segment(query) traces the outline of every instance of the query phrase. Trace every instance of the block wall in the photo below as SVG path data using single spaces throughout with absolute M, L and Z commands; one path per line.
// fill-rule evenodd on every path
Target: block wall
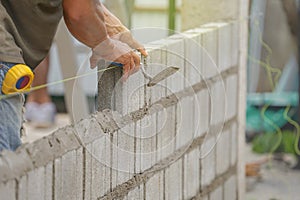
M 245 66 L 240 65 L 239 28 L 235 23 L 212 23 L 146 45 L 149 55 L 146 61 L 146 72 L 153 76 L 168 66 L 176 66 L 180 68 L 178 72 L 152 87 L 147 87 L 147 81 L 140 72 L 135 74 L 125 83 L 119 80 L 120 72 L 116 71 L 111 74 L 99 74 L 99 99 L 101 111 L 77 123 L 58 130 L 48 136 L 29 144 L 24 144 L 15 152 L 3 151 L 0 160 L 0 197 L 5 200 L 78 199 L 186 199 L 229 200 L 238 199 L 242 186 L 239 179 L 241 164 L 238 153 L 242 145 L 238 137 L 244 132 L 239 132 L 240 128 L 239 112 L 243 112 L 241 98 L 245 96 L 245 91 L 240 89 L 240 70 L 244 70 Z M 103 91 L 100 84 L 110 84 Z

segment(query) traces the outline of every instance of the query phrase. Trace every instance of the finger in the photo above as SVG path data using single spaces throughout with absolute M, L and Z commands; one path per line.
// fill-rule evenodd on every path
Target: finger
M 131 55 L 130 60 L 130 70 L 128 75 L 132 75 L 134 72 L 135 65 L 133 57 Z
M 148 55 L 148 54 L 145 48 L 143 47 L 141 48 L 137 48 L 137 49 L 143 56 L 147 57 Z
M 136 53 L 132 52 L 132 57 L 134 61 L 135 65 L 134 69 L 132 70 L 132 74 L 137 72 L 140 68 L 140 58 Z
M 124 64 L 123 71 L 122 81 L 124 82 L 128 79 L 130 68 L 130 62 L 126 62 L 126 64 Z

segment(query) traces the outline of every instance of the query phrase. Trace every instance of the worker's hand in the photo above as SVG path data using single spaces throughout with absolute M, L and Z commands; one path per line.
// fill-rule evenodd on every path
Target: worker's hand
M 90 58 L 91 68 L 97 67 L 96 66 L 99 60 L 103 59 L 107 61 L 116 62 L 123 64 L 123 80 L 127 80 L 128 76 L 134 73 L 139 70 L 140 66 L 140 59 L 138 55 L 134 53 L 130 47 L 126 44 L 118 40 L 117 40 L 109 38 L 99 44 L 94 48 L 92 50 L 92 55 Z

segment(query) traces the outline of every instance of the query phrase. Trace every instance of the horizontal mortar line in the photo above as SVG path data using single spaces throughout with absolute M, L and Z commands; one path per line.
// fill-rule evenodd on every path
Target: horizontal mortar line
M 205 187 L 200 191 L 193 197 L 192 196 L 191 200 L 195 200 L 202 199 L 207 195 L 215 190 L 222 185 L 231 177 L 236 173 L 237 169 L 236 163 L 235 165 L 231 167 L 225 172 L 216 177 L 209 185 Z
M 172 94 L 165 97 L 163 97 L 152 104 L 144 106 L 144 107 L 123 116 L 117 113 L 117 111 L 111 111 L 118 114 L 118 118 L 117 122 L 116 119 L 108 109 L 101 112 L 107 116 L 112 120 L 104 125 L 106 126 L 100 125 L 104 132 L 112 134 L 116 132 L 122 128 L 130 124 L 138 121 L 142 119 L 147 116 L 154 114 L 164 109 L 169 107 L 174 106 L 182 99 L 189 96 L 192 96 L 215 83 L 232 75 L 238 73 L 238 66 L 234 66 L 220 73 L 220 74 L 204 80 L 189 87 L 183 90 Z M 106 127 L 110 127 L 109 129 Z
M 197 148 L 199 148 L 203 143 L 207 134 L 206 132 L 205 134 L 194 139 L 194 140 L 180 148 L 175 151 L 174 153 L 167 157 L 162 160 L 143 172 L 139 174 L 136 174 L 134 177 L 123 183 L 118 185 L 114 188 L 108 193 L 103 196 L 98 198 L 98 200 L 102 200 L 119 199 L 124 198 L 129 192 L 137 187 L 142 184 L 146 182 L 152 177 L 156 174 L 163 170 L 178 160 L 186 154 Z M 238 116 L 235 116 L 224 123 L 224 127 L 229 128 L 230 128 L 232 124 L 236 121 L 237 117 Z M 221 122 L 220 124 L 216 125 L 214 125 L 220 127 Z

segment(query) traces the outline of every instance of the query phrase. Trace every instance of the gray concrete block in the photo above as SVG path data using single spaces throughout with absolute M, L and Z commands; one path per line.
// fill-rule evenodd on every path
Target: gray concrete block
M 164 184 L 163 171 L 159 172 L 148 180 L 145 185 L 146 195 L 146 200 L 154 200 L 152 199 L 158 200 L 162 200 L 164 196 Z
M 175 107 L 169 107 L 158 113 L 157 114 L 157 159 L 158 161 L 163 159 L 170 155 L 170 154 L 174 152 L 175 146 L 175 119 L 176 111 Z
M 226 104 L 227 99 L 226 94 L 224 82 L 221 78 L 219 81 L 213 84 L 210 88 L 210 92 L 211 108 L 211 116 L 210 114 L 211 120 L 210 125 L 216 125 L 225 122 L 227 110 L 226 109 L 227 102 Z M 217 131 L 221 131 L 222 128 L 220 126 L 220 130 Z
M 52 162 L 50 163 L 49 164 L 45 166 L 45 175 L 44 173 L 45 178 L 45 182 L 44 199 L 47 200 L 52 200 L 52 196 L 53 190 L 52 192 L 53 180 L 53 164 Z
M 118 94 L 122 94 L 122 82 L 120 82 L 120 78 L 122 77 L 122 69 L 120 68 L 115 68 L 110 70 L 103 72 L 98 73 L 98 107 L 99 111 L 104 111 L 102 110 L 108 109 L 115 110 L 123 104 L 122 99 Z M 110 67 L 104 65 L 103 68 L 105 68 Z
M 194 123 L 195 131 L 195 137 L 197 137 L 201 136 L 206 132 L 207 132 L 209 128 L 210 112 L 210 105 L 211 107 L 210 100 L 211 100 L 209 94 L 208 90 L 204 89 L 196 94 L 195 98 L 194 109 L 194 119 L 195 125 Z
M 152 45 L 147 48 L 150 48 L 149 53 L 148 51 L 149 55 L 147 58 L 147 66 L 145 66 L 145 69 L 147 73 L 153 77 L 167 67 L 166 62 L 166 46 L 163 44 L 160 45 Z M 150 106 L 153 103 L 166 96 L 166 90 L 167 86 L 166 84 L 166 80 L 163 80 L 156 85 L 152 87 L 146 87 L 146 98 Z
M 16 182 L 15 180 L 11 180 L 9 181 L 0 183 L 0 193 L 1 199 L 6 200 L 17 200 L 16 197 Z
M 203 47 L 202 56 L 202 71 L 203 79 L 206 79 L 216 75 L 217 74 L 219 69 L 218 56 L 217 31 L 212 28 L 204 28 L 200 29 L 195 29 L 200 32 L 201 36 L 201 46 Z
M 185 55 L 185 88 L 191 87 L 193 85 L 201 81 L 202 77 L 201 73 L 202 61 L 202 53 L 203 49 L 200 44 L 201 38 L 201 34 L 195 31 L 189 31 L 191 32 L 185 31 L 187 32 L 182 33 L 184 37 Z
M 223 71 L 231 67 L 232 65 L 232 46 L 231 48 L 232 42 L 232 26 L 228 23 L 218 23 L 220 24 L 218 27 L 218 40 L 219 50 L 218 55 L 219 53 L 219 62 L 220 70 Z
M 231 57 L 232 55 L 231 61 L 232 61 L 231 65 L 234 66 L 238 66 L 239 60 L 239 49 L 240 41 L 239 30 L 240 24 L 237 20 L 237 22 L 232 22 L 231 25 L 232 26 L 231 29 L 232 40 L 231 42 L 232 52 Z
M 182 199 L 183 197 L 182 184 L 182 178 L 183 174 L 182 167 L 182 161 L 181 159 L 177 161 L 176 161 L 165 170 L 165 199 L 170 200 Z
M 28 172 L 27 177 L 27 199 L 36 200 L 44 199 L 45 195 L 45 189 L 46 191 L 45 184 L 45 169 L 44 167 L 40 167 Z
M 213 191 L 209 194 L 209 200 L 219 200 L 223 199 L 223 189 L 221 185 L 220 187 L 219 187 Z
M 226 107 L 227 113 L 226 118 L 227 120 L 237 115 L 238 99 L 238 80 L 237 75 L 232 75 L 227 78 L 225 82 L 226 84 L 226 92 L 227 102 Z
M 141 71 L 139 71 L 134 74 L 133 74 L 126 80 L 127 81 L 122 83 L 123 85 L 123 89 L 122 94 L 124 102 L 123 102 L 122 106 L 123 106 L 121 114 L 127 114 L 134 111 L 139 110 L 139 108 L 142 108 L 145 104 L 145 79 Z
M 200 190 L 200 153 L 199 148 L 197 148 L 192 151 L 184 156 L 184 199 L 190 199 L 196 195 Z
M 28 183 L 27 185 L 28 180 L 27 182 L 28 176 L 26 175 L 24 176 L 23 176 L 18 179 L 18 183 L 17 190 L 18 196 L 17 200 L 29 199 L 27 198 L 28 196 Z M 52 184 L 51 187 L 52 189 Z M 51 196 L 52 198 L 52 193 Z
M 233 176 L 229 178 L 224 184 L 224 200 L 233 200 L 237 199 L 237 183 L 236 176 Z
M 208 196 L 203 196 L 205 197 L 201 197 L 201 200 L 209 200 Z
M 131 178 L 133 177 L 134 171 L 135 160 L 134 147 L 134 125 L 130 124 L 117 132 L 113 137 L 112 152 L 112 185 L 113 189 L 114 187 L 127 181 Z
M 212 23 L 206 24 L 201 27 L 205 27 L 212 28 L 216 31 L 217 31 L 218 45 L 218 59 L 219 67 L 220 71 L 223 71 L 231 67 L 232 49 L 231 45 L 232 45 L 232 28 L 231 24 L 223 22 L 218 22 L 220 23 Z
M 231 147 L 230 152 L 231 150 L 231 156 L 230 156 L 231 158 L 230 163 L 232 166 L 236 164 L 237 160 L 237 156 L 238 148 L 237 143 L 238 139 L 237 124 L 238 123 L 234 123 L 231 128 L 230 136 L 231 140 L 230 149 Z
M 1 153 L 0 165 L 1 171 L 2 176 L 1 176 L 0 180 L 5 181 L 10 179 L 17 178 L 25 174 L 29 171 L 33 169 L 33 166 L 32 161 L 28 154 L 24 148 L 20 148 L 15 152 L 4 150 Z
M 54 193 L 55 199 L 60 199 L 64 198 L 69 199 L 82 199 L 82 190 L 83 192 L 82 184 L 83 166 L 82 153 L 82 149 L 78 149 L 80 150 L 74 150 L 67 153 L 60 158 L 55 160 L 55 172 Z
M 185 78 L 184 73 L 185 75 L 185 71 L 184 46 L 184 41 L 182 38 L 176 39 L 168 38 L 166 41 L 167 64 L 167 66 L 173 66 L 181 68 L 174 74 L 166 79 L 167 83 L 167 95 L 180 91 L 184 89 L 184 84 Z
M 62 198 L 63 198 L 62 193 L 63 189 L 62 180 L 62 163 L 61 158 L 58 158 L 54 160 L 55 175 L 54 184 L 55 187 L 52 189 L 54 189 L 53 194 L 54 200 L 58 200 Z
M 89 167 L 91 171 L 90 183 L 91 191 L 91 199 L 96 199 L 102 196 L 111 190 L 111 158 L 112 154 L 111 153 L 111 139 L 109 135 L 104 135 L 106 136 L 100 138 L 100 139 L 96 140 L 92 143 L 91 150 L 91 151 L 87 153 L 90 154 L 92 158 L 91 157 L 90 163 L 88 163 L 86 167 Z
M 195 136 L 194 128 L 195 124 L 194 113 L 194 107 L 195 99 L 192 97 L 185 97 L 175 106 L 177 107 L 176 114 L 176 149 L 178 149 L 182 147 L 183 146 L 191 144 Z
M 84 160 L 84 167 L 83 171 L 84 175 L 83 192 L 84 200 L 88 200 L 92 199 L 92 180 L 93 164 L 92 160 L 93 158 L 91 153 L 92 151 L 92 143 L 88 144 L 84 147 L 85 162 Z
M 216 175 L 216 163 L 215 148 L 216 142 L 214 137 L 212 138 L 205 138 L 205 140 L 200 149 L 201 169 L 201 187 L 204 187 L 209 185 L 214 179 Z
M 227 130 L 217 136 L 216 155 L 216 169 L 217 175 L 219 175 L 227 171 L 230 165 L 231 152 L 230 151 L 230 141 L 231 137 L 230 136 L 230 132 Z
M 141 146 L 141 171 L 143 171 L 149 168 L 155 164 L 156 162 L 156 152 L 157 142 L 156 138 L 157 134 L 156 127 L 157 120 L 156 118 L 156 114 L 152 114 L 147 116 L 140 121 L 140 137 L 136 139 L 140 140 Z

